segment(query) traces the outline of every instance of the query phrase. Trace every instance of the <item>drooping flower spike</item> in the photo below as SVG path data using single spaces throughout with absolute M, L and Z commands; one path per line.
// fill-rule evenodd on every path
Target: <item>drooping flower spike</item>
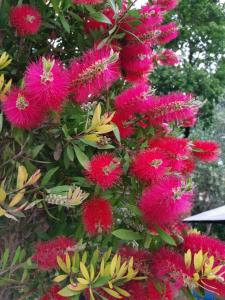
M 100 95 L 102 91 L 108 89 L 112 84 L 114 82 L 119 79 L 120 75 L 118 60 L 118 54 L 109 47 L 105 46 L 100 49 L 95 46 L 94 48 L 85 53 L 81 58 L 73 60 L 70 66 L 70 92 L 72 93 L 74 101 L 80 103 L 85 103 L 89 101 L 93 98 Z
M 160 64 L 166 66 L 173 66 L 179 63 L 179 59 L 177 55 L 173 50 L 169 49 L 166 49 L 164 50 L 160 53 L 157 55 L 157 60 L 159 63 Z
M 16 127 L 28 130 L 39 127 L 42 122 L 44 118 L 44 111 L 42 106 L 40 106 L 32 96 L 27 94 L 26 90 L 17 88 L 13 89 L 5 99 L 3 103 L 3 111 L 6 117 L 11 124 Z
M 63 102 L 66 98 L 68 94 L 69 88 L 69 79 L 68 72 L 64 68 L 59 60 L 55 60 L 54 58 L 48 58 L 42 57 L 36 62 L 31 63 L 27 68 L 25 74 L 25 86 L 27 93 L 31 95 L 36 100 L 38 104 L 45 108 L 45 110 L 51 109 L 56 110 L 60 109 Z
M 161 8 L 162 11 L 168 11 L 173 9 L 178 5 L 179 1 L 177 0 L 154 0 L 153 3 Z
M 209 141 L 197 140 L 193 142 L 192 149 L 193 152 L 192 152 L 195 158 L 203 162 L 213 162 L 219 159 L 220 149 L 218 143 L 214 141 Z
M 83 209 L 83 214 L 82 218 L 83 222 L 86 232 L 90 234 L 91 235 L 101 234 L 106 231 L 108 231 L 111 229 L 113 222 L 113 217 L 112 208 L 110 202 L 102 198 L 94 198 L 84 204 Z
M 41 25 L 41 16 L 37 8 L 27 4 L 23 4 L 11 8 L 10 14 L 9 16 L 11 25 L 16 28 L 17 34 L 21 36 L 24 36 L 33 35 L 37 33 Z

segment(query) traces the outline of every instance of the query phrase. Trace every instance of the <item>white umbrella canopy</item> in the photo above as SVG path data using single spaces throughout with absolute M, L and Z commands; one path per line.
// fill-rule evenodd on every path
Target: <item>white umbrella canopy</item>
M 186 222 L 203 222 L 212 223 L 214 222 L 221 223 L 225 222 L 225 205 L 223 206 L 203 212 L 187 218 L 182 221 Z

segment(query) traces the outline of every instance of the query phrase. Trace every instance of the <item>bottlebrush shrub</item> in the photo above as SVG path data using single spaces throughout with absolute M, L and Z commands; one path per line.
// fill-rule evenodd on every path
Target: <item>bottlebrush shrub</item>
M 14 58 L 14 52 L 7 48 L 0 58 L 0 70 L 4 69 L 4 75 L 0 73 L 0 86 L 4 86 L 5 77 L 11 72 L 14 87 L 10 90 L 10 84 L 3 88 L 1 106 L 6 120 L 3 121 L 1 151 L 4 160 L 1 164 L 0 215 L 2 220 L 12 219 L 23 224 L 27 215 L 31 231 L 22 233 L 24 243 L 13 258 L 7 246 L 0 263 L 7 289 L 16 293 L 11 299 L 88 299 L 92 300 L 117 299 L 174 299 L 178 296 L 182 299 L 192 299 L 191 293 L 193 289 L 203 292 L 209 290 L 225 297 L 225 242 L 194 232 L 181 220 L 190 213 L 196 196 L 192 176 L 197 163 L 214 163 L 219 157 L 219 145 L 213 141 L 192 140 L 183 137 L 184 127 L 194 126 L 201 104 L 194 96 L 183 91 L 176 91 L 163 95 L 150 86 L 151 74 L 159 65 L 174 65 L 178 63 L 176 53 L 169 49 L 164 50 L 163 45 L 174 39 L 179 33 L 176 22 L 165 23 L 165 13 L 178 5 L 176 0 L 154 0 L 137 10 L 125 1 L 76 1 L 62 2 L 54 1 L 36 1 L 39 7 L 28 12 L 22 9 L 23 5 L 12 9 L 8 19 L 20 34 L 27 35 L 34 29 L 32 24 L 26 29 L 27 21 L 35 21 L 33 11 L 42 11 L 43 24 L 37 35 L 20 39 L 16 55 L 17 61 L 23 55 L 22 66 L 14 59 L 11 64 L 10 55 Z M 6 38 L 14 34 L 13 28 L 8 26 Z M 23 12 L 19 17 L 15 9 L 19 9 Z M 22 250 L 26 245 L 27 258 Z M 19 75 L 24 71 L 24 79 Z M 12 245 L 11 237 L 7 245 Z M 93 6 L 80 4 L 98 4 Z

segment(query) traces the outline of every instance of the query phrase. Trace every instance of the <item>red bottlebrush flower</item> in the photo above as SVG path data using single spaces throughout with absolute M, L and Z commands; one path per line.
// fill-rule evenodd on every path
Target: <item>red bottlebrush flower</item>
M 220 149 L 218 143 L 214 141 L 205 141 L 197 140 L 193 142 L 193 144 L 192 149 L 194 157 L 203 162 L 213 162 L 219 159 Z
M 20 36 L 24 36 L 33 35 L 37 33 L 41 25 L 41 16 L 37 8 L 27 4 L 24 4 L 13 7 L 12 8 L 9 16 L 11 25 L 16 28 L 17 34 Z
M 13 126 L 25 129 L 32 129 L 38 127 L 41 123 L 43 121 L 44 115 L 42 107 L 38 106 L 37 104 L 31 96 L 27 95 L 27 92 L 22 89 L 16 88 L 8 94 L 3 103 L 3 112 L 5 113 L 6 117 Z
M 122 288 L 126 290 L 131 296 L 127 298 L 128 297 L 124 297 L 124 299 L 137 300 L 137 299 L 144 300 L 149 300 L 147 293 L 147 291 L 145 285 L 144 286 L 143 282 L 131 281 L 122 286 Z
M 114 185 L 119 181 L 121 174 L 122 176 L 122 171 L 120 163 L 118 159 L 111 154 L 110 153 L 106 153 L 104 154 L 98 154 L 93 156 L 89 164 L 88 170 L 86 172 L 85 170 L 88 179 L 93 182 L 97 184 L 103 189 L 111 188 Z
M 57 256 L 59 256 L 63 259 L 65 259 L 65 252 L 67 251 L 71 251 L 71 247 L 72 249 L 76 242 L 72 239 L 64 236 L 60 236 L 52 240 L 44 242 L 38 242 L 35 247 L 35 252 L 32 258 L 37 264 L 39 269 L 42 270 L 50 270 L 58 267 L 57 258 Z
M 192 233 L 185 236 L 184 237 L 184 242 L 183 247 L 186 252 L 190 249 L 192 253 L 197 253 L 201 249 L 204 253 L 208 253 L 209 256 L 213 256 L 219 261 L 225 261 L 225 242 L 223 242 L 215 238 L 206 236 L 207 235 L 199 234 Z
M 178 160 L 174 160 L 172 166 L 172 171 L 180 173 L 185 176 L 190 174 L 194 172 L 196 166 L 194 161 L 191 159 L 176 159 Z
M 126 114 L 127 116 L 131 116 L 135 114 L 136 113 L 145 113 L 147 110 L 149 99 L 148 95 L 149 87 L 147 84 L 140 84 L 138 85 L 125 90 L 119 95 L 115 98 L 115 104 L 117 111 Z
M 172 289 L 170 285 L 167 282 L 165 285 L 161 286 L 161 291 L 158 290 L 152 282 L 151 281 L 148 285 L 147 289 L 148 291 L 148 300 L 173 300 L 174 298 L 174 294 Z
M 164 137 L 157 138 L 151 139 L 149 140 L 148 144 L 150 148 L 159 148 L 167 153 L 170 157 L 177 158 L 186 157 L 190 156 L 191 150 L 190 148 L 188 139 L 181 138 L 170 136 L 166 136 Z
M 52 109 L 56 110 L 60 108 L 61 105 L 67 96 L 69 87 L 69 81 L 68 72 L 64 70 L 60 62 L 51 58 L 45 58 L 43 57 L 35 63 L 31 63 L 27 68 L 25 75 L 25 86 L 28 93 L 34 97 L 39 104 L 47 109 Z
M 159 125 L 163 123 L 173 122 L 175 121 L 179 122 L 188 118 L 196 116 L 199 106 L 193 102 L 193 96 L 190 94 L 181 93 L 177 92 L 178 93 L 172 93 L 168 95 L 152 97 L 151 105 L 149 105 L 149 121 L 154 125 Z
M 104 0 L 72 0 L 73 5 L 74 4 L 78 4 L 79 6 L 79 4 L 86 5 L 95 5 L 100 4 L 104 2 Z
M 148 3 L 146 4 L 140 9 L 141 19 L 142 23 L 146 24 L 146 26 L 153 26 L 158 25 L 162 23 L 164 19 L 162 12 L 161 7 L 157 5 L 152 5 Z
M 58 285 L 53 285 L 48 292 L 39 299 L 40 300 L 69 300 L 69 298 L 67 297 L 60 296 L 58 293 L 62 288 Z
M 182 181 L 179 177 L 173 176 L 167 176 L 169 177 L 164 177 L 161 181 L 153 184 L 145 190 L 141 198 L 139 206 L 142 212 L 144 220 L 145 220 L 150 230 L 155 230 L 155 225 L 163 229 L 167 229 L 169 225 L 177 221 L 184 215 L 190 212 L 191 208 L 191 201 L 193 196 L 193 192 L 189 192 L 183 191 Z M 162 219 L 162 212 L 163 211 L 164 216 Z
M 132 136 L 135 132 L 135 131 L 132 120 L 126 118 L 128 117 L 124 115 L 126 114 L 116 112 L 113 118 L 112 122 L 116 124 L 117 125 L 120 132 L 120 135 L 122 139 L 128 138 L 128 137 Z
M 82 103 L 88 102 L 92 98 L 100 95 L 102 91 L 109 88 L 113 82 L 120 78 L 119 66 L 117 58 L 117 53 L 113 53 L 112 49 L 107 46 L 100 49 L 98 49 L 95 47 L 84 54 L 80 59 L 76 59 L 71 63 L 70 68 L 70 72 L 71 84 L 70 91 L 73 95 L 75 102 Z
M 154 254 L 152 258 L 152 272 L 156 277 L 157 279 L 162 280 L 168 282 L 173 282 L 175 287 L 178 289 L 182 288 L 184 285 L 184 278 L 189 277 L 191 277 L 192 274 L 191 269 L 187 270 L 185 266 L 184 259 L 182 255 L 178 253 L 167 248 L 163 247 Z
M 160 10 L 167 11 L 174 9 L 178 4 L 178 0 L 154 0 L 153 2 L 154 4 L 159 6 L 162 9 Z
M 179 30 L 176 23 L 174 22 L 169 23 L 164 25 L 161 25 L 158 30 L 159 30 L 159 33 L 157 39 L 157 43 L 161 45 L 168 43 L 173 40 L 176 39 L 179 34 Z
M 171 66 L 175 65 L 179 63 L 179 59 L 177 55 L 173 50 L 169 49 L 166 49 L 162 51 L 158 56 L 158 62 L 162 65 L 167 66 Z
M 131 173 L 141 181 L 143 181 L 147 183 L 151 183 L 151 182 L 159 179 L 164 176 L 167 172 L 170 164 L 170 162 L 166 154 L 161 151 L 158 149 L 145 149 L 147 150 L 143 150 L 136 155 L 133 160 L 131 167 Z
M 94 198 L 88 202 L 85 203 L 83 207 L 83 217 L 82 215 L 83 222 L 85 229 L 89 234 L 93 235 L 102 233 L 102 231 L 108 231 L 111 229 L 113 222 L 113 217 L 112 208 L 110 202 L 104 199 L 100 198 Z

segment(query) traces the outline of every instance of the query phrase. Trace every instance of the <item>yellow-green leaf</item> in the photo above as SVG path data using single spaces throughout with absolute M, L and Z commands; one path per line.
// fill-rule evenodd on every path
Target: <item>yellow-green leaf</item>
M 82 274 L 87 281 L 90 282 L 90 277 L 87 269 L 83 262 L 80 262 L 80 269 Z
M 61 270 L 68 274 L 69 273 L 69 269 L 68 271 L 67 267 L 65 263 L 60 256 L 57 256 L 57 262 Z
M 24 186 L 25 182 L 27 181 L 28 175 L 26 168 L 24 166 L 20 165 L 18 169 L 17 184 L 17 188 L 20 189 Z
M 5 215 L 6 214 L 6 210 L 4 210 L 4 209 L 0 207 L 0 217 Z
M 4 202 L 6 198 L 6 194 L 7 195 L 5 191 L 1 186 L 0 188 L 0 203 Z
M 12 207 L 13 207 L 19 203 L 23 198 L 25 193 L 25 189 L 23 189 L 14 196 L 9 204 L 10 209 Z
M 196 271 L 199 272 L 202 268 L 204 258 L 202 250 L 199 251 L 199 252 L 194 255 L 194 266 Z
M 116 267 L 117 263 L 117 260 L 118 256 L 116 255 L 115 254 L 111 262 L 110 267 L 110 275 L 113 277 Z
M 100 134 L 103 134 L 108 133 L 114 130 L 114 125 L 100 125 L 102 126 L 97 126 L 95 130 Z
M 192 254 L 190 248 L 185 254 L 184 256 L 185 264 L 187 268 L 190 268 L 192 260 Z
M 94 112 L 92 121 L 91 125 L 91 129 L 95 129 L 97 125 L 98 126 L 100 124 L 101 120 L 101 104 L 99 103 L 96 108 Z
M 69 276 L 67 275 L 58 275 L 60 276 L 57 276 L 53 279 L 55 280 L 53 281 L 58 283 L 64 280 Z
M 119 287 L 115 286 L 114 285 L 114 289 L 120 294 L 125 297 L 130 297 L 130 294 L 125 290 Z
M 107 293 L 112 296 L 118 299 L 121 299 L 122 298 L 119 293 L 115 291 L 108 288 L 103 287 L 102 289 Z

